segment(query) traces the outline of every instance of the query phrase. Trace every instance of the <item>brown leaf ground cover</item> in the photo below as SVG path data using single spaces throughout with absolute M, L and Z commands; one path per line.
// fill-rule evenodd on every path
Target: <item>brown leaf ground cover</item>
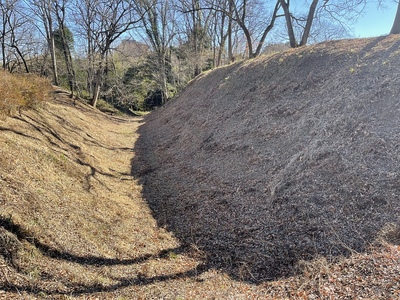
M 40 108 L 20 111 L 0 122 L 0 299 L 395 299 L 400 297 L 399 170 L 399 49 L 400 41 L 396 36 L 376 39 L 332 42 L 282 53 L 218 69 L 197 79 L 177 98 L 145 119 L 105 115 L 77 101 L 75 106 L 63 91 L 57 91 L 53 100 Z

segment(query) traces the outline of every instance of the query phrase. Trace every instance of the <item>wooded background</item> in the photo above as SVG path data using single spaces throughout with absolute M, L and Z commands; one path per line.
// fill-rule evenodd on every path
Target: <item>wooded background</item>
M 190 80 L 203 71 L 242 59 L 255 57 L 266 52 L 275 52 L 290 47 L 297 47 L 316 42 L 347 37 L 351 37 L 351 25 L 362 12 L 368 0 L 315 0 L 309 1 L 267 0 L 0 0 L 0 36 L 2 67 L 7 72 L 34 73 L 51 78 L 54 85 L 65 87 L 71 91 L 71 96 L 80 95 L 96 107 L 99 97 L 119 108 L 135 110 L 146 110 L 163 103 L 179 92 Z M 399 16 L 397 16 L 391 33 L 400 32 Z

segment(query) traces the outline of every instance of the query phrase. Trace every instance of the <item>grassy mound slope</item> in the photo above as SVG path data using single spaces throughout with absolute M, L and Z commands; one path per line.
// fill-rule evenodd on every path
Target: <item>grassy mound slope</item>
M 335 41 L 287 51 L 218 69 L 198 78 L 176 99 L 149 117 L 140 131 L 141 135 L 135 151 L 139 153 L 136 173 L 142 175 L 145 196 L 153 210 L 159 223 L 168 226 L 183 242 L 194 243 L 205 252 L 210 266 L 221 268 L 235 278 L 256 282 L 271 280 L 296 274 L 298 264 L 318 257 L 331 260 L 341 256 L 364 251 L 384 232 L 391 228 L 393 236 L 399 235 L 400 211 L 400 147 L 400 39 L 396 36 L 371 39 Z

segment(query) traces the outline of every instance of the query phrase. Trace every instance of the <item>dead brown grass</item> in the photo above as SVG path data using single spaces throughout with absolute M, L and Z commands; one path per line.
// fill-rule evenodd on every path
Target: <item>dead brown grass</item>
M 32 74 L 17 75 L 2 71 L 0 74 L 0 117 L 4 118 L 13 114 L 22 108 L 32 108 L 39 105 L 44 102 L 49 100 L 51 92 L 53 91 L 52 87 L 48 79 L 39 77 Z
M 256 175 L 261 170 L 252 168 L 257 165 L 267 174 L 268 161 L 279 162 L 272 150 L 268 153 L 253 150 L 265 140 L 272 143 L 293 129 L 276 121 L 296 116 L 296 110 L 281 99 L 283 93 L 268 89 L 268 96 L 277 97 L 277 103 L 269 112 L 276 122 L 266 131 L 261 105 L 254 108 L 250 105 L 264 99 L 268 83 L 265 77 L 260 78 L 254 87 L 244 82 L 245 92 L 233 81 L 236 72 L 242 68 L 259 72 L 274 63 L 283 64 L 307 59 L 306 52 L 321 54 L 316 46 L 303 50 L 286 52 L 269 63 L 261 60 L 234 66 L 207 75 L 206 82 L 193 83 L 186 94 L 151 116 L 146 123 L 140 118 L 115 117 L 103 114 L 79 102 L 74 106 L 67 93 L 56 91 L 55 99 L 38 109 L 24 110 L 0 122 L 0 299 L 347 299 L 395 299 L 399 297 L 400 249 L 398 245 L 399 230 L 396 222 L 387 223 L 361 251 L 344 240 L 338 247 L 348 246 L 351 250 L 348 257 L 331 257 L 323 253 L 294 259 L 289 273 L 285 259 L 290 245 L 299 233 L 296 223 L 309 234 L 307 224 L 318 225 L 310 214 L 297 215 L 293 205 L 289 221 L 284 199 L 296 199 L 290 188 L 297 185 L 285 185 L 301 163 L 320 161 L 320 167 L 333 168 L 327 177 L 317 177 L 310 167 L 308 178 L 316 179 L 321 186 L 312 202 L 304 197 L 305 208 L 315 212 L 319 210 L 332 216 L 328 233 L 343 239 L 341 226 L 350 231 L 349 223 L 337 224 L 335 198 L 329 198 L 333 208 L 321 206 L 322 183 L 327 178 L 332 178 L 335 154 L 325 143 L 322 154 L 316 141 L 308 148 L 296 149 L 284 164 L 274 166 L 279 175 L 273 180 L 260 181 Z M 248 97 L 252 101 L 237 104 L 234 120 L 223 114 L 229 108 L 216 99 L 220 90 L 228 91 L 228 96 Z M 345 42 L 335 50 L 327 44 L 325 51 L 334 53 L 359 53 L 369 41 L 358 43 Z M 275 224 L 268 223 L 268 216 L 278 210 L 268 211 L 262 194 L 274 195 L 274 206 L 283 210 Z M 309 239 L 299 239 L 306 254 L 318 237 L 315 229 Z M 180 110 L 184 102 L 202 96 L 208 98 L 189 109 Z M 387 196 L 397 175 L 388 170 Z M 317 71 L 300 79 L 325 81 Z M 251 145 L 242 137 L 255 132 L 259 138 Z M 258 129 L 236 132 L 243 125 L 250 126 L 253 122 L 259 125 Z M 223 152 L 215 156 L 219 164 L 209 164 L 208 157 L 217 150 Z M 266 270 L 267 263 L 276 259 L 276 269 Z M 232 187 L 229 180 L 238 177 L 242 183 Z M 281 249 L 283 256 L 267 256 L 275 253 L 271 249 Z M 176 152 L 174 146 L 182 137 L 185 141 Z M 385 42 L 392 46 L 393 41 L 376 42 L 376 50 Z M 281 142 L 275 146 L 281 150 L 290 145 Z M 395 213 L 397 205 L 385 198 Z M 372 126 L 362 129 L 373 136 Z M 282 275 L 260 280 L 266 274 Z M 189 126 L 191 131 L 182 131 L 179 126 Z M 162 111 L 176 111 L 176 117 L 168 114 Z M 139 137 L 139 127 L 148 135 Z M 341 213 L 345 214 L 351 207 L 342 207 Z M 251 158 L 243 154 L 242 150 L 252 153 Z M 395 69 L 393 61 L 383 58 L 389 64 Z M 377 91 L 384 94 L 386 90 L 380 86 Z M 317 124 L 318 119 L 303 119 Z M 299 84 L 288 82 L 293 89 Z M 201 151 L 195 145 L 200 139 Z M 254 219 L 261 211 L 264 217 Z M 329 137 L 334 134 L 324 127 Z M 215 173 L 209 173 L 208 167 L 214 168 Z M 132 176 L 132 169 L 141 176 Z M 280 248 L 273 248 L 285 239 Z M 296 134 L 301 136 L 302 132 L 297 127 Z M 240 120 L 240 115 L 252 116 Z M 270 84 L 279 89 L 278 82 Z M 209 125 L 220 130 L 211 131 Z M 202 164 L 195 164 L 200 156 Z M 251 168 L 240 169 L 250 163 Z
M 126 119 L 103 115 L 82 104 L 72 107 L 67 96 L 61 93 L 56 103 L 49 103 L 43 109 L 24 111 L 21 115 L 6 119 L 1 125 L 1 163 L 0 185 L 1 225 L 8 231 L 2 237 L 10 237 L 19 242 L 18 259 L 12 256 L 19 278 L 25 283 L 17 285 L 8 275 L 2 283 L 12 292 L 23 291 L 46 294 L 74 292 L 74 286 L 89 290 L 118 283 L 116 269 L 138 262 L 130 271 L 133 275 L 141 269 L 140 262 L 146 262 L 147 257 L 156 256 L 162 249 L 177 248 L 177 242 L 164 230 L 157 228 L 149 210 L 140 197 L 140 188 L 130 174 L 130 161 L 134 154 L 132 149 L 140 119 Z M 11 254 L 1 252 L 6 260 Z

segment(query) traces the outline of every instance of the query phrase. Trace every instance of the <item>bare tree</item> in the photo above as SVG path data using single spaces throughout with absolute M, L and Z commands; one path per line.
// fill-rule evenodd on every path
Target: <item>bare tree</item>
M 291 47 L 303 46 L 307 44 L 312 32 L 312 27 L 316 20 L 329 19 L 331 25 L 345 27 L 347 22 L 354 20 L 359 16 L 363 9 L 365 4 L 365 0 L 337 0 L 339 1 L 327 0 L 322 1 L 318 0 L 313 0 L 310 2 L 305 2 L 303 6 L 307 12 L 301 11 L 296 15 L 292 10 L 290 0 L 279 0 L 281 4 L 284 13 L 289 41 Z M 327 27 L 328 22 L 318 22 L 319 25 L 323 24 Z M 338 30 L 338 36 L 343 34 L 344 30 Z M 296 37 L 296 31 L 298 34 Z
M 290 0 L 280 0 L 281 5 L 284 12 L 289 39 L 290 46 L 293 48 L 299 46 L 306 45 L 310 34 L 310 32 L 319 0 L 313 0 L 309 7 L 308 13 L 306 18 L 298 18 L 296 19 L 290 11 L 289 8 Z M 300 43 L 297 42 L 294 31 L 292 19 L 294 19 L 297 21 L 304 21 L 305 19 L 305 24 L 303 32 L 301 38 Z
M 208 34 L 207 29 L 210 23 L 212 12 L 211 14 L 212 8 L 203 8 L 208 5 L 199 1 L 201 0 L 180 0 L 179 6 L 181 11 L 184 15 L 183 21 L 185 29 L 186 39 L 186 47 L 191 53 L 188 55 L 192 58 L 193 68 L 193 76 L 196 76 L 202 72 L 203 66 L 203 57 L 204 51 L 210 43 L 210 37 Z
M 289 39 L 290 43 L 290 46 L 293 48 L 297 46 L 297 44 L 294 32 L 292 20 L 292 16 L 289 10 L 289 5 L 290 1 L 288 0 L 279 0 L 281 5 L 284 12 Z M 313 1 L 317 1 L 319 0 L 315 0 Z
M 55 24 L 54 15 L 54 4 L 53 0 L 32 0 L 32 3 L 27 3 L 30 7 L 33 12 L 37 15 L 38 21 L 42 23 L 44 30 L 43 34 L 46 38 L 47 43 L 51 58 L 53 78 L 53 85 L 59 85 L 57 66 L 56 50 L 55 46 L 54 31 Z
M 65 61 L 67 72 L 68 82 L 71 93 L 71 99 L 74 95 L 76 83 L 76 79 L 75 72 L 72 59 L 70 44 L 66 35 L 67 31 L 66 20 L 66 10 L 67 0 L 60 0 L 59 2 L 55 2 L 55 13 L 58 23 L 58 31 L 62 50 Z
M 95 54 L 97 51 L 97 47 L 94 39 L 96 35 L 94 35 L 96 24 L 96 10 L 97 0 L 76 0 L 74 5 L 78 12 L 74 16 L 74 20 L 77 26 L 76 27 L 77 33 L 81 38 L 82 41 L 84 41 L 84 46 L 86 58 L 85 64 L 84 68 L 87 75 L 86 78 L 86 87 L 89 97 L 93 97 L 94 93 L 94 84 L 95 62 Z
M 232 15 L 232 6 L 228 0 L 208 0 L 206 3 L 209 7 L 211 11 L 210 14 L 210 24 L 208 27 L 208 34 L 212 40 L 213 54 L 213 66 L 221 66 L 225 62 L 229 62 L 229 63 L 233 61 L 233 43 L 232 34 L 235 29 L 235 25 L 230 17 L 228 17 Z M 227 55 L 223 63 L 223 56 Z M 226 44 L 228 45 L 226 49 Z
M 1 27 L 0 36 L 1 52 L 3 67 L 3 69 L 12 72 L 17 67 L 22 64 L 25 72 L 29 73 L 28 65 L 23 52 L 23 41 L 26 37 L 26 32 L 28 21 L 22 13 L 23 9 L 19 0 L 7 0 L 0 2 L 0 13 Z
M 10 20 L 11 19 L 13 14 L 14 14 L 14 6 L 16 1 L 4 1 L 6 2 L 1 1 L 0 3 L 1 23 L 1 28 L 0 39 L 1 45 L 2 65 L 4 70 L 7 70 L 7 55 L 6 51 L 7 45 L 6 40 L 10 30 L 9 26 Z
M 81 10 L 81 12 L 86 13 L 90 15 L 91 23 L 86 22 L 82 22 L 81 25 L 86 26 L 82 29 L 86 32 L 89 44 L 88 49 L 95 52 L 89 55 L 96 60 L 93 78 L 93 96 L 90 104 L 95 107 L 99 98 L 107 63 L 107 57 L 113 43 L 123 34 L 134 28 L 140 21 L 142 17 L 138 12 L 138 5 L 135 1 L 119 0 L 107 1 L 109 0 L 83 0 L 82 6 L 86 11 Z
M 222 57 L 228 35 L 228 31 L 226 27 L 227 22 L 228 18 L 225 13 L 221 13 L 217 11 L 214 11 L 212 19 L 212 26 L 209 27 L 209 34 L 212 38 L 213 50 L 213 65 L 218 67 L 218 66 L 222 65 Z
M 272 9 L 272 14 L 268 17 L 266 17 L 267 12 L 266 11 L 267 8 L 263 7 L 264 3 L 250 0 L 229 0 L 228 10 L 224 12 L 227 14 L 231 21 L 235 22 L 242 30 L 246 39 L 248 56 L 250 58 L 254 58 L 260 54 L 266 38 L 275 25 L 275 21 L 279 17 L 278 12 L 281 6 L 279 0 L 276 1 Z M 229 23 L 228 36 L 229 58 L 232 59 L 232 23 Z
M 162 101 L 164 104 L 169 97 L 168 85 L 167 81 L 169 65 L 168 58 L 168 51 L 175 34 L 174 23 L 175 25 L 174 13 L 170 1 L 166 0 L 150 0 L 148 1 L 143 1 L 141 7 L 139 8 L 143 16 L 142 21 L 146 36 L 154 53 L 156 61 L 155 64 L 156 68 L 155 73 L 156 81 L 158 84 L 162 93 Z

